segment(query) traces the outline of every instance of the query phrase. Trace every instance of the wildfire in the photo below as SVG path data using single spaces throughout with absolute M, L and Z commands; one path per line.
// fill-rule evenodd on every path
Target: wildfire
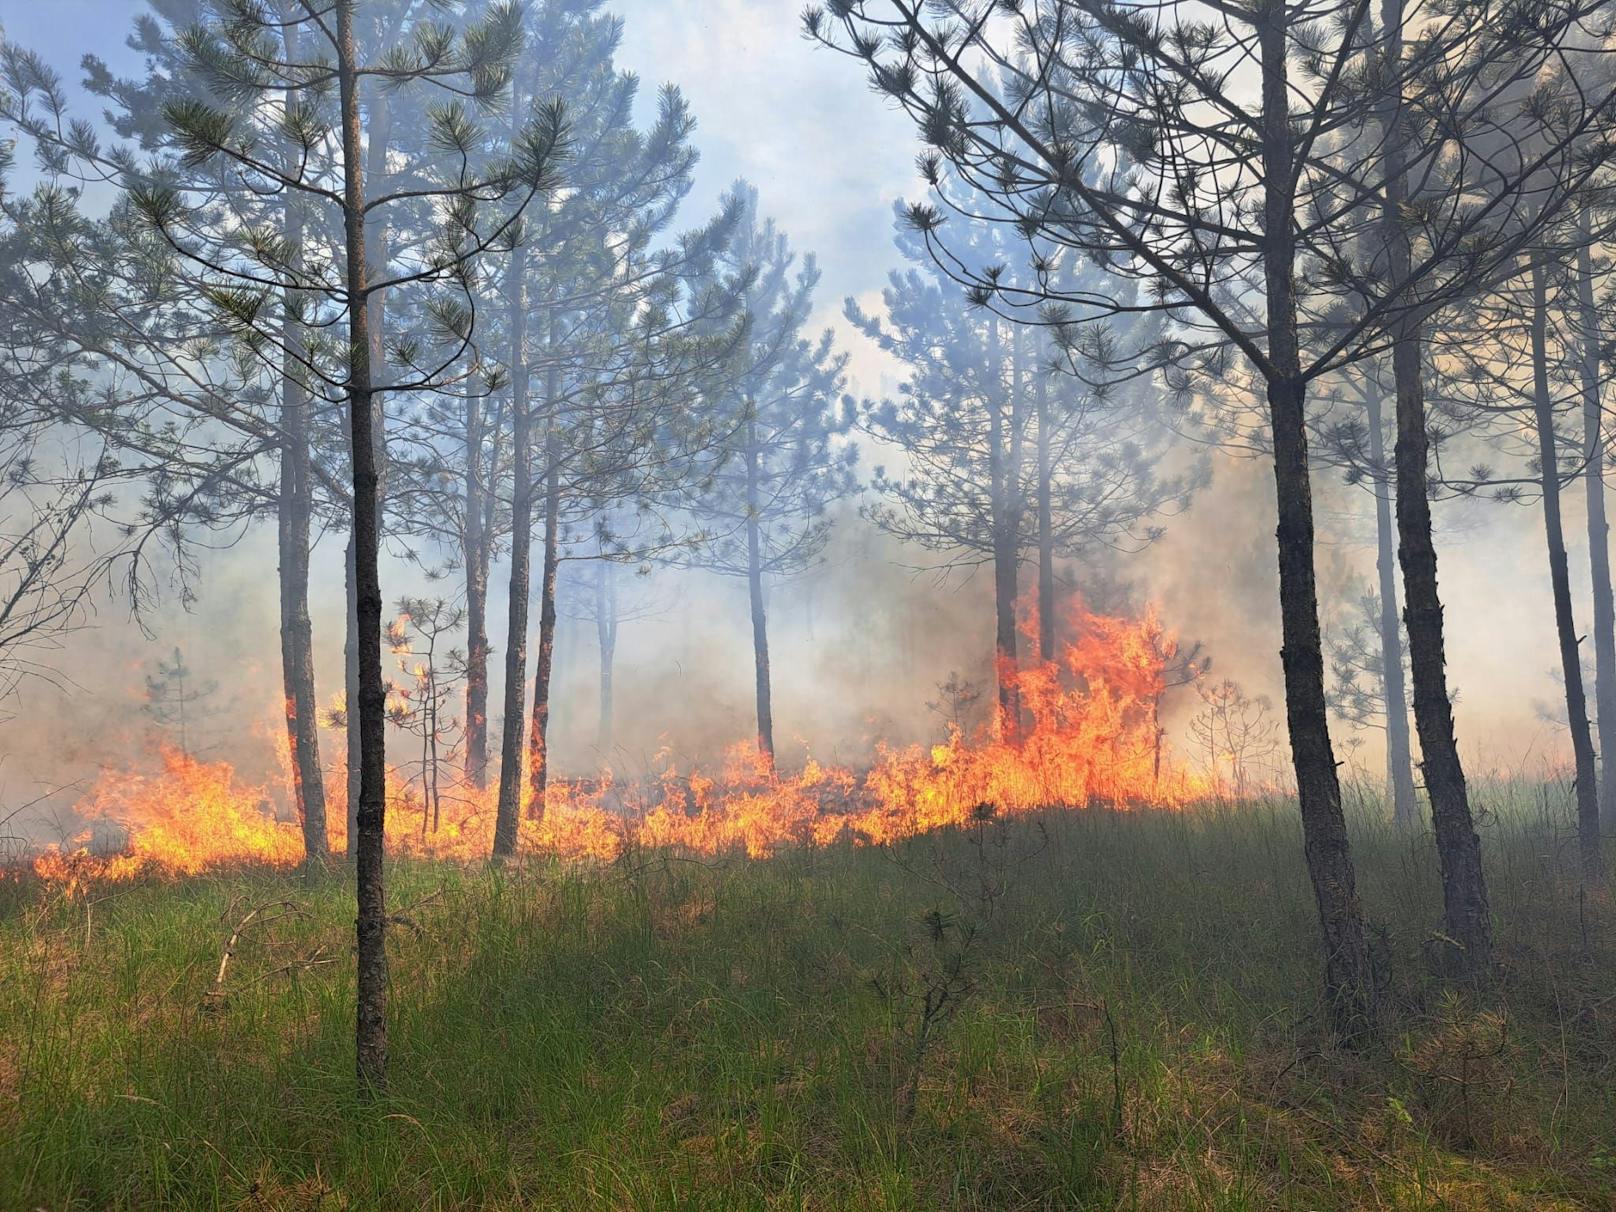
M 122 852 L 105 857 L 92 854 L 83 835 L 71 847 L 47 849 L 35 859 L 35 870 L 45 878 L 75 886 L 91 879 L 118 880 L 148 874 L 176 877 L 195 875 L 220 866 L 248 863 L 290 867 L 304 858 L 300 830 L 275 819 L 266 787 L 243 786 L 229 762 L 205 763 L 176 749 L 166 749 L 159 773 L 115 772 L 101 776 L 77 810 L 82 817 L 115 823 L 128 834 Z
M 608 862 L 629 846 L 676 848 L 707 855 L 741 852 L 756 859 L 788 846 L 885 843 L 978 819 L 984 811 L 1010 816 L 1056 808 L 1182 807 L 1211 792 L 1211 782 L 1179 766 L 1165 750 L 1159 711 L 1176 645 L 1151 612 L 1138 620 L 1095 614 L 1074 603 L 1060 660 L 1007 673 L 1018 691 L 1024 718 L 1011 728 L 998 721 L 967 734 L 955 725 L 940 745 L 880 749 L 863 774 L 808 759 L 796 773 L 779 772 L 751 743 L 733 745 L 716 775 L 666 764 L 657 778 L 624 787 L 611 778 L 555 781 L 548 787 L 542 813 L 526 805 L 519 827 L 519 852 Z M 85 839 L 40 853 L 33 866 L 42 877 L 74 887 L 91 879 L 175 878 L 243 862 L 289 868 L 304 859 L 300 825 L 276 815 L 269 787 L 244 785 L 227 762 L 206 762 L 168 751 L 158 774 L 108 773 L 79 806 L 80 816 L 117 822 L 128 834 L 128 844 L 113 856 L 92 855 Z M 387 844 L 396 855 L 456 861 L 484 860 L 491 848 L 498 789 L 453 789 L 428 805 L 415 785 L 396 770 L 390 774 Z M 327 791 L 331 847 L 344 847 L 345 780 L 339 771 Z

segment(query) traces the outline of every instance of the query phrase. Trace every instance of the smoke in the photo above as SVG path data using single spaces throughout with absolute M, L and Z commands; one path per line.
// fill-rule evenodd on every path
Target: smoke
M 937 697 L 937 685 L 955 671 L 985 686 L 991 686 L 992 616 L 987 575 L 943 575 L 911 567 L 923 553 L 907 552 L 846 509 L 841 513 L 823 564 L 800 576 L 769 585 L 768 606 L 776 739 L 782 761 L 791 765 L 808 753 L 822 760 L 861 765 L 881 742 L 903 745 L 940 738 L 943 722 L 925 706 Z M 603 756 L 630 772 L 665 747 L 686 760 L 710 762 L 728 746 L 751 737 L 755 729 L 752 636 L 745 582 L 701 572 L 663 570 L 650 574 L 651 594 L 664 593 L 671 605 L 659 616 L 623 626 L 618 650 L 616 743 L 611 754 L 600 755 L 595 744 L 598 654 L 592 624 L 565 626 L 557 645 L 561 672 L 552 716 L 558 765 L 564 770 L 590 770 Z
M 1459 499 L 1436 503 L 1435 522 L 1448 648 L 1448 674 L 1462 756 L 1474 776 L 1562 767 L 1569 762 L 1569 740 L 1564 729 L 1540 719 L 1538 704 L 1560 700 L 1551 593 L 1538 506 Z M 1159 604 L 1163 619 L 1185 639 L 1203 642 L 1217 678 L 1231 677 L 1251 694 L 1268 695 L 1281 713 L 1283 701 L 1272 471 L 1264 459 L 1218 453 L 1212 481 L 1188 513 L 1175 520 L 1162 541 L 1136 561 L 1142 587 Z M 1349 624 L 1358 592 L 1376 580 L 1373 501 L 1366 488 L 1347 485 L 1338 474 L 1321 467 L 1314 470 L 1318 584 L 1325 641 Z M 1566 523 L 1576 591 L 1578 619 L 1585 626 L 1591 617 L 1581 496 L 1567 493 Z M 1356 764 L 1377 779 L 1384 763 L 1383 735 L 1372 728 L 1361 733 Z M 1340 759 L 1356 735 L 1342 720 L 1331 720 Z
M 230 546 L 200 554 L 194 604 L 182 608 L 173 591 L 139 622 L 118 599 L 102 599 L 96 616 L 52 654 L 59 681 L 25 683 L 7 721 L 3 795 L 9 809 L 59 788 L 28 814 L 28 833 L 44 840 L 72 827 L 71 805 L 101 770 L 152 767 L 178 732 L 148 714 L 147 678 L 179 648 L 199 694 L 187 722 L 189 748 L 200 757 L 231 760 L 246 781 L 276 784 L 282 723 L 273 534 L 261 526 Z M 847 505 L 840 510 L 823 564 L 796 578 L 770 584 L 768 601 L 777 741 L 783 765 L 794 766 L 807 754 L 838 764 L 865 765 L 879 743 L 903 745 L 941 738 L 938 685 L 954 673 L 992 694 L 992 581 L 986 570 L 937 571 L 934 557 L 884 537 Z M 599 663 L 593 622 L 564 616 L 558 631 L 551 726 L 554 767 L 563 776 L 590 776 L 607 767 L 632 778 L 670 759 L 682 768 L 716 766 L 724 749 L 754 733 L 751 630 L 744 582 L 690 569 L 623 567 L 619 573 L 650 608 L 621 624 L 615 662 L 615 728 L 606 753 L 597 742 Z M 1536 507 L 1460 501 L 1439 505 L 1439 548 L 1459 737 L 1473 774 L 1548 767 L 1565 759 L 1564 729 L 1541 719 L 1539 704 L 1559 697 L 1546 563 Z M 1271 474 L 1263 459 L 1217 454 L 1211 482 L 1155 545 L 1088 570 L 1068 563 L 1062 575 L 1076 584 L 1120 579 L 1186 643 L 1200 642 L 1217 679 L 1231 678 L 1283 715 Z M 1358 585 L 1374 575 L 1372 503 L 1366 492 L 1318 471 L 1319 583 L 1326 633 L 1346 619 Z M 342 684 L 342 535 L 324 535 L 315 551 L 312 596 L 320 699 L 335 704 Z M 405 594 L 452 595 L 454 588 L 395 558 L 383 580 L 390 607 Z M 491 704 L 500 702 L 504 566 L 493 568 Z M 1187 723 L 1200 704 L 1191 690 L 1168 702 L 1171 741 L 1188 750 Z M 1573 568 L 1586 558 L 1585 533 L 1575 529 L 1580 501 L 1567 494 Z M 1381 769 L 1380 735 L 1369 732 L 1354 760 L 1367 773 Z M 594 575 L 588 560 L 564 561 L 562 579 L 578 587 Z M 343 735 L 322 728 L 323 759 L 341 763 Z M 394 731 L 388 740 L 399 760 L 410 760 L 411 740 Z M 1337 720 L 1338 743 L 1351 733 Z

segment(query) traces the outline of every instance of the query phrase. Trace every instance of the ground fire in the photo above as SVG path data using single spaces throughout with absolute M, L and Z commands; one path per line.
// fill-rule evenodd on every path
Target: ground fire
M 863 771 L 825 765 L 809 756 L 797 770 L 778 770 L 751 741 L 733 744 L 717 770 L 682 769 L 664 754 L 656 772 L 630 782 L 606 772 L 593 779 L 554 781 L 547 788 L 542 812 L 529 799 L 520 824 L 520 854 L 611 860 L 629 846 L 669 847 L 709 855 L 737 852 L 762 858 L 785 846 L 824 845 L 841 839 L 879 844 L 971 821 L 985 813 L 1017 815 L 1052 808 L 1183 807 L 1212 790 L 1211 781 L 1169 753 L 1159 716 L 1167 669 L 1178 644 L 1150 610 L 1135 619 L 1094 613 L 1073 602 L 1064 621 L 1068 641 L 1059 661 L 1010 672 L 1024 711 L 1019 730 L 994 720 L 967 732 L 951 724 L 946 738 L 932 746 L 878 747 L 874 761 Z M 205 761 L 168 748 L 157 772 L 109 772 L 100 778 L 76 810 L 87 821 L 109 823 L 122 838 L 93 847 L 90 832 L 36 856 L 33 868 L 42 878 L 74 886 L 143 876 L 178 877 L 243 863 L 288 868 L 304 859 L 298 822 L 276 818 L 274 787 L 239 778 L 229 761 Z M 456 787 L 433 814 L 416 784 L 394 768 L 389 779 L 388 845 L 395 854 L 459 861 L 485 860 L 490 851 L 498 788 Z M 340 769 L 328 781 L 333 851 L 342 850 L 346 778 Z

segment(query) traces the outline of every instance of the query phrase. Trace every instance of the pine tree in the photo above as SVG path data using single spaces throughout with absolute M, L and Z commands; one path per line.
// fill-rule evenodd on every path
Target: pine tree
M 1370 596 L 1377 610 L 1371 634 L 1354 625 L 1346 641 L 1355 655 L 1349 663 L 1359 670 L 1345 701 L 1364 703 L 1359 693 L 1369 695 L 1377 705 L 1372 713 L 1351 708 L 1343 718 L 1360 721 L 1373 714 L 1385 731 L 1387 752 L 1387 793 L 1396 825 L 1412 829 L 1416 819 L 1416 800 L 1407 689 L 1410 677 L 1398 602 L 1396 567 L 1397 539 L 1394 524 L 1395 468 L 1386 446 L 1387 421 L 1381 363 L 1368 359 L 1345 374 L 1349 382 L 1343 394 L 1354 397 L 1345 417 L 1333 415 L 1334 410 L 1318 410 L 1312 423 L 1319 455 L 1343 469 L 1348 484 L 1362 487 L 1372 494 L 1375 522 L 1376 588 Z M 1372 633 L 1376 652 L 1371 659 L 1365 643 Z M 1372 693 L 1358 681 L 1368 676 L 1376 685 Z M 1339 672 L 1344 655 L 1340 649 L 1333 655 Z
M 569 106 L 567 190 L 527 215 L 497 279 L 487 285 L 482 313 L 490 318 L 475 340 L 483 366 L 491 371 L 506 431 L 490 430 L 488 419 L 469 416 L 445 428 L 463 435 L 472 420 L 504 454 L 510 480 L 508 611 L 494 854 L 501 858 L 514 854 L 521 811 L 542 814 L 549 771 L 548 712 L 556 627 L 555 586 L 570 524 L 588 515 L 605 482 L 615 480 L 626 495 L 640 492 L 628 470 L 679 455 L 690 373 L 706 358 L 687 337 L 711 303 L 689 290 L 727 228 L 724 214 L 690 232 L 669 237 L 695 163 L 690 111 L 676 89 L 661 90 L 656 121 L 643 131 L 633 120 L 638 81 L 612 61 L 621 26 L 598 2 L 555 1 L 535 11 L 530 49 L 514 66 L 517 91 L 554 89 Z M 527 700 L 528 640 L 535 523 L 539 540 L 539 621 L 530 710 Z M 485 568 L 499 512 L 485 508 L 476 549 L 464 552 L 465 569 Z M 473 642 L 467 695 L 486 692 L 485 657 Z M 460 441 L 466 484 L 476 478 L 495 492 L 493 476 L 473 472 L 470 441 Z M 467 519 L 478 511 L 462 504 Z
M 159 723 L 174 728 L 178 734 L 180 753 L 187 758 L 191 757 L 190 726 L 200 705 L 217 692 L 218 684 L 214 681 L 196 681 L 179 648 L 175 647 L 169 660 L 158 659 L 154 673 L 146 674 L 144 712 Z
M 814 339 L 806 330 L 820 273 L 811 253 L 799 261 L 786 236 L 760 214 L 756 189 L 740 180 L 729 191 L 741 214 L 737 231 L 724 250 L 719 269 L 741 281 L 741 307 L 747 328 L 722 377 L 702 403 L 716 432 L 717 466 L 690 493 L 686 505 L 702 530 L 704 540 L 690 561 L 717 574 L 746 580 L 750 610 L 755 674 L 756 738 L 760 754 L 772 766 L 775 752 L 767 599 L 769 585 L 802 572 L 820 560 L 829 532 L 828 506 L 854 492 L 856 449 L 845 440 L 853 421 L 851 400 L 842 394 L 847 354 L 836 352 L 828 329 Z
M 445 350 L 402 381 L 380 382 L 380 297 L 409 286 L 465 292 L 472 264 L 509 231 L 529 202 L 550 187 L 562 134 L 559 109 L 546 109 L 516 127 L 504 156 L 485 157 L 475 111 L 500 99 L 522 39 L 520 7 L 492 4 L 478 23 L 457 29 L 406 0 L 337 0 L 328 12 L 264 6 L 252 0 L 219 0 L 181 31 L 179 42 L 191 72 L 209 80 L 210 92 L 158 98 L 168 132 L 156 167 L 140 167 L 127 155 L 110 161 L 146 223 L 189 269 L 190 285 L 249 346 L 266 350 L 272 363 L 297 355 L 300 337 L 323 323 L 344 325 L 347 336 L 331 368 L 310 357 L 300 363 L 314 386 L 347 403 L 357 648 L 358 791 L 353 834 L 358 865 L 357 1072 L 364 1090 L 382 1088 L 386 1074 L 386 918 L 382 869 L 385 804 L 385 690 L 381 673 L 382 605 L 378 563 L 381 527 L 379 391 L 431 390 L 459 360 L 465 342 L 445 333 Z M 423 134 L 440 155 L 435 165 L 367 194 L 367 157 L 384 137 L 365 123 L 387 124 L 388 103 L 364 87 L 385 82 L 393 92 L 414 88 L 436 93 Z M 253 210 L 231 223 L 230 201 L 285 192 L 299 194 L 335 232 L 332 260 L 312 258 Z M 365 238 L 380 231 L 390 208 L 434 208 L 440 221 L 432 237 L 375 261 Z M 223 163 L 252 189 L 225 194 L 199 188 L 194 169 Z M 361 48 L 358 26 L 373 20 L 397 40 Z M 259 113 L 272 109 L 282 144 L 266 148 Z
M 1023 328 L 972 302 L 963 288 L 935 266 L 898 208 L 897 246 L 919 268 L 893 275 L 883 295 L 886 317 L 868 315 L 850 299 L 845 306 L 850 321 L 909 370 L 899 398 L 866 410 L 861 424 L 872 436 L 902 452 L 909 474 L 895 478 L 878 466 L 872 484 L 881 499 L 866 509 L 866 517 L 888 533 L 938 552 L 948 568 L 992 564 L 1000 727 L 1008 736 L 1021 726 L 1016 683 L 1020 568 L 1031 556 L 1038 572 L 1039 661 L 1055 661 L 1058 620 L 1056 559 L 1091 559 L 1106 549 L 1145 547 L 1161 535 L 1160 518 L 1184 507 L 1204 476 L 1204 460 L 1182 475 L 1158 474 L 1171 437 L 1148 381 L 1110 390 L 1060 370 L 1086 366 L 1097 342 L 1111 343 L 1116 333 L 1044 326 Z M 1007 254 L 992 227 L 972 232 L 971 256 L 981 259 Z M 1096 269 L 1079 265 L 1060 275 L 1094 276 Z
M 1510 459 L 1509 472 L 1485 463 L 1473 466 L 1456 486 L 1471 494 L 1485 492 L 1506 503 L 1535 500 L 1542 513 L 1565 721 L 1572 744 L 1580 855 L 1585 879 L 1596 885 L 1603 877 L 1598 780 L 1593 728 L 1590 721 L 1568 553 L 1563 499 L 1566 489 L 1586 474 L 1588 370 L 1581 334 L 1582 300 L 1575 255 L 1559 260 L 1547 242 L 1523 257 L 1517 277 L 1443 315 L 1430 328 L 1438 371 L 1432 374 L 1444 411 L 1461 425 L 1488 435 L 1494 450 Z M 1598 396 L 1600 384 L 1596 375 L 1592 391 Z
M 190 289 L 182 259 L 143 223 L 127 197 L 118 198 L 106 218 L 91 223 L 56 197 L 30 209 L 35 254 L 70 267 L 35 314 L 58 327 L 59 341 L 99 367 L 101 399 L 63 398 L 57 417 L 63 424 L 91 431 L 147 481 L 146 526 L 160 526 L 184 572 L 191 571 L 185 548 L 193 532 L 239 526 L 271 511 L 277 517 L 283 678 L 293 800 L 310 862 L 319 863 L 326 853 L 326 817 L 317 728 L 308 595 L 309 527 L 320 494 L 341 496 L 340 475 L 315 467 L 310 454 L 319 425 L 299 363 L 312 353 L 296 334 L 295 298 L 286 299 L 285 358 L 278 369 L 265 349 L 220 330 L 217 309 Z M 6 47 L 7 72 L 16 85 L 9 115 L 49 161 L 52 181 L 123 174 L 134 169 L 127 146 L 103 147 L 87 125 L 66 123 L 67 102 L 56 74 L 23 50 Z M 168 131 L 160 111 L 163 101 L 209 94 L 206 75 L 189 67 L 175 37 L 154 21 L 139 22 L 132 44 L 148 57 L 148 75 L 137 81 L 116 79 L 99 61 L 87 59 L 88 86 L 116 106 L 109 114 L 114 133 L 148 148 L 161 147 Z M 289 190 L 272 202 L 239 197 L 214 209 L 240 223 L 281 224 L 289 245 L 299 246 L 309 207 Z M 232 194 L 217 165 L 187 166 L 187 178 L 199 193 Z M 193 20 L 194 7 L 158 14 Z M 255 113 L 243 106 L 237 120 L 250 124 Z M 78 133 L 63 142 L 61 126 Z M 273 126 L 261 136 L 273 144 Z

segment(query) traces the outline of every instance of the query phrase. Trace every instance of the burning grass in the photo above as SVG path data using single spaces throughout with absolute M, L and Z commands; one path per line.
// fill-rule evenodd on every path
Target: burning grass
M 351 1103 L 351 893 L 340 876 L 304 880 L 262 870 L 123 884 L 78 901 L 41 886 L 0 889 L 0 1164 L 0 1207 L 297 1209 L 492 1208 L 1015 1209 L 1598 1209 L 1616 1200 L 1616 1099 L 1608 1079 L 1616 1038 L 1608 981 L 1616 961 L 1616 915 L 1551 860 L 1567 803 L 1511 809 L 1495 791 L 1484 832 L 1500 928 L 1501 980 L 1490 995 L 1453 994 L 1425 976 L 1420 946 L 1439 917 L 1440 891 L 1428 842 L 1357 822 L 1355 841 L 1370 918 L 1385 927 L 1391 1017 L 1382 1040 L 1354 1055 L 1333 1051 L 1319 1025 L 1310 901 L 1290 804 L 1200 813 L 1071 813 L 977 821 L 876 847 L 842 841 L 753 861 L 634 848 L 601 865 L 541 859 L 504 872 L 399 858 L 391 869 L 393 1090 L 370 1111 Z M 925 996 L 958 976 L 958 1000 L 916 1048 Z M 220 955 L 238 935 L 222 982 Z
M 1081 808 L 1184 807 L 1215 790 L 1215 778 L 1193 772 L 1166 746 L 1160 720 L 1166 670 L 1178 647 L 1151 611 L 1137 619 L 1091 613 L 1074 601 L 1066 621 L 1068 641 L 1059 660 L 1010 672 L 1025 718 L 1013 726 L 995 720 L 968 733 L 957 726 L 936 746 L 880 747 L 871 766 L 861 773 L 807 759 L 797 770 L 778 770 L 747 742 L 732 747 L 718 771 L 682 770 L 667 760 L 654 775 L 631 785 L 616 783 L 609 772 L 593 780 L 552 782 L 542 807 L 529 802 L 519 829 L 519 848 L 526 856 L 610 861 L 627 849 L 670 847 L 710 858 L 735 852 L 762 859 L 787 846 L 826 846 L 841 840 L 882 844 L 969 822 L 986 809 L 1001 815 L 1027 815 L 1058 804 Z M 158 772 L 112 772 L 104 775 L 78 810 L 85 819 L 115 821 L 130 837 L 126 851 L 98 856 L 81 840 L 41 853 L 34 868 L 46 880 L 78 887 L 148 874 L 171 879 L 244 863 L 286 868 L 303 860 L 298 824 L 275 816 L 275 788 L 247 784 L 227 762 L 206 762 L 168 751 Z M 460 861 L 482 860 L 490 854 L 498 789 L 460 787 L 429 808 L 401 772 L 392 772 L 387 844 L 394 854 Z M 339 770 L 327 786 L 332 849 L 342 849 L 346 781 Z

